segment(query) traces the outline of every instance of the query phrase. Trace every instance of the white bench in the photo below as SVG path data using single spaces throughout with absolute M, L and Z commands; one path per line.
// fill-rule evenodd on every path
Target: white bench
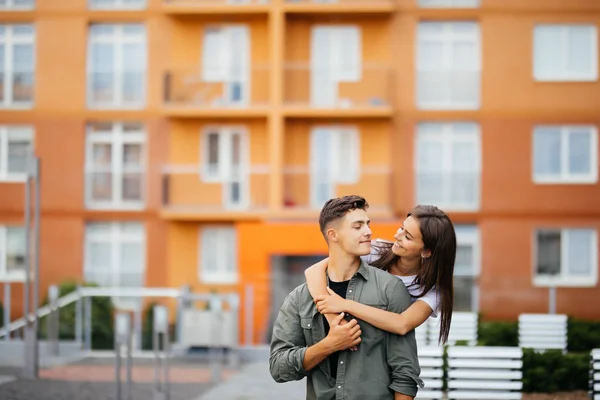
M 468 345 L 473 346 L 477 345 L 478 333 L 478 314 L 471 312 L 454 312 L 452 316 L 451 325 L 447 345 L 454 345 L 460 341 L 465 341 Z M 440 326 L 440 319 L 438 315 L 438 318 L 429 320 L 429 343 L 431 345 L 438 345 Z
M 424 381 L 425 387 L 419 390 L 415 399 L 420 400 L 441 400 L 443 397 L 443 377 L 444 373 L 443 366 L 443 362 L 444 348 L 439 346 L 423 346 L 417 345 L 418 357 L 421 370 L 420 378 Z
M 497 400 L 522 400 L 522 349 L 517 347 L 457 346 L 449 346 L 448 351 L 448 399 L 453 400 L 475 399 L 480 400 L 484 399 Z
M 557 349 L 565 351 L 567 348 L 567 328 L 568 320 L 567 315 L 559 314 L 521 314 L 519 317 L 519 347 L 524 348 L 532 348 L 536 350 L 540 350 Z
M 600 400 L 600 349 L 593 349 L 591 353 L 590 368 L 590 398 L 593 400 Z

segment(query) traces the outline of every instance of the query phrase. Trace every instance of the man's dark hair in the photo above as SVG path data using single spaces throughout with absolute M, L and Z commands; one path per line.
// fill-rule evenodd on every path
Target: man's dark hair
M 320 213 L 319 220 L 319 224 L 321 232 L 327 241 L 326 230 L 327 226 L 332 222 L 341 218 L 347 213 L 356 209 L 367 210 L 369 205 L 364 197 L 356 195 L 350 195 L 337 198 L 332 198 L 325 203 Z

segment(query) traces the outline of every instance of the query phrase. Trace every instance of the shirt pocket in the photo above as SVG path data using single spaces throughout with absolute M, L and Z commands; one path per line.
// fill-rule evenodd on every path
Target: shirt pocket
M 313 331 L 314 327 L 313 318 L 311 317 L 305 317 L 301 318 L 301 326 L 303 330 L 305 339 L 307 346 L 308 347 L 309 347 L 315 344 L 313 338 Z

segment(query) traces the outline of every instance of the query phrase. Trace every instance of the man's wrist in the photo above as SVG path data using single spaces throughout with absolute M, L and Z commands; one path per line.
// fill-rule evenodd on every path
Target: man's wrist
M 323 352 L 324 353 L 328 356 L 332 354 L 336 351 L 334 346 L 331 340 L 327 335 L 324 339 L 319 342 Z

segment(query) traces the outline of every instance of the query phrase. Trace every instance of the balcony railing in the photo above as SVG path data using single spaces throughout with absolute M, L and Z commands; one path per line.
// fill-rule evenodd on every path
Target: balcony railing
M 34 82 L 34 72 L 8 72 L 0 72 L 0 106 L 19 105 L 27 106 L 33 102 Z
M 163 0 L 164 4 L 171 5 L 177 5 L 188 6 L 201 7 L 224 6 L 254 5 L 263 5 L 271 3 L 269 0 Z
M 416 195 L 416 202 L 419 204 L 435 204 L 453 210 L 475 210 L 479 208 L 480 200 L 480 173 L 476 172 L 417 172 L 415 185 Z
M 395 3 L 393 0 L 286 0 L 286 4 L 309 4 L 322 5 L 337 4 L 342 6 L 349 5 L 366 5 L 364 4 L 373 5 L 387 5 Z
M 238 174 L 231 173 L 226 176 L 216 176 L 207 172 L 203 165 L 170 165 L 163 168 L 162 173 L 162 198 L 163 208 L 176 212 L 194 212 L 205 213 L 224 211 L 264 211 L 268 207 L 269 185 L 269 169 L 267 165 L 255 165 L 245 168 L 241 168 Z
M 284 190 L 285 196 L 284 207 L 289 210 L 320 210 L 324 203 L 330 198 L 353 194 L 363 195 L 369 203 L 371 211 L 383 211 L 391 208 L 391 174 L 388 166 L 372 166 L 366 165 L 361 168 L 355 181 L 346 183 L 336 182 L 332 179 L 328 179 L 326 173 L 312 174 L 308 166 L 287 166 L 284 170 Z
M 292 107 L 333 108 L 345 109 L 362 108 L 382 108 L 391 107 L 393 86 L 392 71 L 388 66 L 380 65 L 364 65 L 355 71 L 348 67 L 344 72 L 331 67 L 315 68 L 306 63 L 290 63 L 285 66 L 284 88 L 285 104 Z
M 429 109 L 478 109 L 480 104 L 480 89 L 481 73 L 477 70 L 470 71 L 452 70 L 417 70 L 417 92 L 418 104 L 420 108 Z
M 237 79 L 224 78 L 220 79 L 206 75 L 202 72 L 201 68 L 169 71 L 164 74 L 164 102 L 170 106 L 183 106 L 199 108 L 241 108 L 266 106 L 269 98 L 268 88 L 269 76 L 268 68 L 264 66 L 258 66 L 249 69 L 247 72 L 241 73 L 241 77 Z

